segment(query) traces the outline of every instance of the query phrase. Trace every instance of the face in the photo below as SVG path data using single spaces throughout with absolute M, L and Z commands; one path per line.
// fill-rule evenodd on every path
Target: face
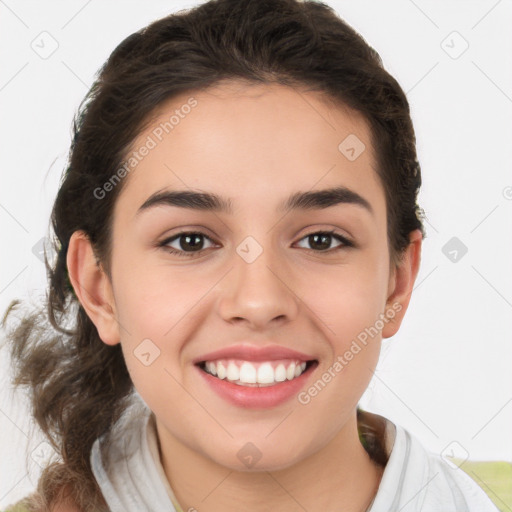
M 136 390 L 157 416 L 158 433 L 225 467 L 245 470 L 244 451 L 260 454 L 259 469 L 282 469 L 322 449 L 343 429 L 368 384 L 378 360 L 382 335 L 392 335 L 390 316 L 403 307 L 389 301 L 394 288 L 394 269 L 390 265 L 384 190 L 376 172 L 368 125 L 355 111 L 329 106 L 316 94 L 278 85 L 236 86 L 232 83 L 194 94 L 184 94 L 161 106 L 155 119 L 135 141 L 130 151 L 151 147 L 125 179 L 113 216 L 112 307 L 119 326 L 119 340 L 101 338 L 107 343 L 120 343 Z M 192 208 L 168 199 L 147 202 L 154 194 L 181 191 L 215 194 L 231 209 Z M 349 190 L 334 200 L 314 201 L 284 209 L 290 196 L 335 188 Z M 161 129 L 177 109 L 181 113 L 171 130 Z M 182 108 L 192 97 L 197 102 L 193 108 Z M 246 385 L 227 382 L 240 379 L 240 369 Z M 249 384 L 254 378 L 265 386 Z

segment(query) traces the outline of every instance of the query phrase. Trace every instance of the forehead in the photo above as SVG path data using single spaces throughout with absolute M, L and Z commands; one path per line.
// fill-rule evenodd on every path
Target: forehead
M 234 199 L 234 208 L 271 206 L 292 192 L 343 185 L 367 197 L 377 211 L 384 206 L 384 194 L 376 172 L 369 127 L 361 114 L 341 105 L 325 102 L 319 94 L 277 84 L 248 85 L 237 82 L 227 82 L 209 89 L 181 94 L 163 103 L 152 115 L 151 120 L 131 145 L 126 160 L 138 152 L 137 162 L 132 161 L 116 208 L 122 208 L 129 217 L 133 218 L 138 208 L 150 195 L 163 188 L 203 190 Z

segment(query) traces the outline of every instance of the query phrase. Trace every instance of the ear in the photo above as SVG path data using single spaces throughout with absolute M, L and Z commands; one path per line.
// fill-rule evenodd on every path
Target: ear
M 382 337 L 387 338 L 392 337 L 398 331 L 408 306 L 413 288 L 419 269 L 421 257 L 422 235 L 421 230 L 417 229 L 410 233 L 409 238 L 410 242 L 404 252 L 398 265 L 394 266 L 390 276 L 388 291 L 388 297 L 386 303 L 386 316 L 389 320 L 385 325 L 382 331 Z
M 110 280 L 97 261 L 89 239 L 83 231 L 75 231 L 70 238 L 67 254 L 67 264 L 70 281 L 80 302 L 90 319 L 94 323 L 103 342 L 109 345 L 114 345 L 120 342 L 119 325 L 116 319 L 114 296 Z

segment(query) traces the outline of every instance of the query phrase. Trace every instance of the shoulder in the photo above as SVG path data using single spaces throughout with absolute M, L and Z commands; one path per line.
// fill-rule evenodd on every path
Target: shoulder
M 408 448 L 405 462 L 408 467 L 408 473 L 405 479 L 406 486 L 408 491 L 416 490 L 416 492 L 420 491 L 418 496 L 425 511 L 448 510 L 446 506 L 450 506 L 449 510 L 472 512 L 498 512 L 497 508 L 482 488 L 467 474 L 458 466 L 448 461 L 439 454 L 428 450 L 419 441 L 407 431 L 406 435 Z M 417 485 L 421 481 L 421 486 Z
M 384 418 L 386 425 L 386 455 L 389 455 L 371 511 L 392 510 L 434 512 L 499 512 L 497 508 L 486 493 L 472 478 L 456 465 L 452 465 L 439 454 L 429 450 L 410 432 L 403 427 Z

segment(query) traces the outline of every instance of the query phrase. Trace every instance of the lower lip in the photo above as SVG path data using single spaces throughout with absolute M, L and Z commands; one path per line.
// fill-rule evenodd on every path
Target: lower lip
M 216 393 L 220 396 L 238 407 L 247 408 L 269 408 L 274 407 L 283 403 L 299 393 L 312 373 L 319 364 L 315 361 L 299 377 L 281 382 L 271 386 L 258 387 L 238 385 L 225 380 L 213 376 L 196 366 L 197 370 Z

